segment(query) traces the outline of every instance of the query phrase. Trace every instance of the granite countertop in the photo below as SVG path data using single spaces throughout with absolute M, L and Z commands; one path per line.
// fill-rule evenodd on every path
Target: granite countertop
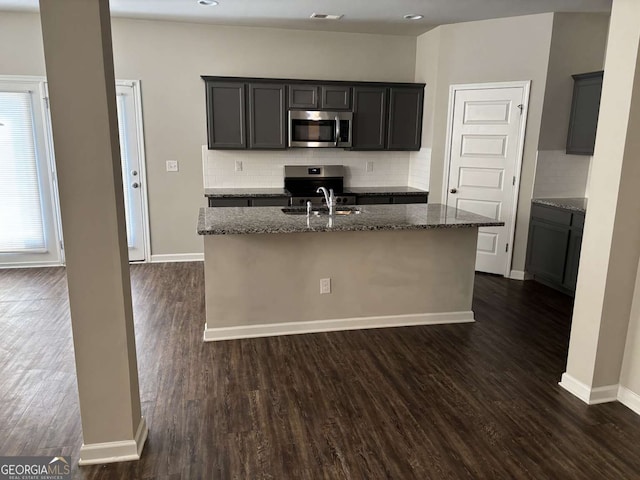
M 532 203 L 537 204 L 555 207 L 578 212 L 585 213 L 587 207 L 588 199 L 580 197 L 578 198 L 536 198 L 532 200 Z
M 345 187 L 345 193 L 351 193 L 357 195 L 383 196 L 390 195 L 394 195 L 398 196 L 405 195 L 427 195 L 429 191 L 422 190 L 417 188 L 404 186 L 386 186 L 384 187 Z
M 292 195 L 285 188 L 271 188 L 266 187 L 262 188 L 205 188 L 204 193 L 205 197 L 220 198 L 232 198 L 236 197 L 247 198 L 247 197 L 256 198 L 280 197 L 284 196 L 288 197 Z
M 504 222 L 499 222 L 490 218 L 438 204 L 411 204 L 407 205 L 370 205 L 357 207 L 362 213 L 342 216 L 334 216 L 332 222 L 328 215 L 312 216 L 308 219 L 306 215 L 286 215 L 280 207 L 243 208 L 230 208 L 202 207 L 200 210 L 197 230 L 200 235 L 248 234 L 271 233 L 291 233 L 337 231 L 413 230 L 448 228 L 468 228 L 488 226 L 503 226 Z

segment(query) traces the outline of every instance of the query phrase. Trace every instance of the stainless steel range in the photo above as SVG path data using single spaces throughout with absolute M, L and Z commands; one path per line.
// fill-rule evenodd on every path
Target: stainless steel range
M 284 166 L 284 187 L 292 194 L 290 206 L 305 206 L 307 201 L 311 201 L 313 205 L 321 205 L 325 203 L 325 196 L 321 193 L 317 193 L 318 187 L 324 187 L 327 189 L 333 189 L 336 199 L 337 205 L 355 205 L 356 202 L 355 195 L 344 191 L 344 167 L 341 165 L 327 165 L 323 166 Z

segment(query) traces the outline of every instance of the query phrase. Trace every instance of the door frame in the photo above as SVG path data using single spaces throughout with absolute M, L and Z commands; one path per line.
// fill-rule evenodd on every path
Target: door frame
M 450 84 L 448 107 L 444 165 L 443 175 L 442 198 L 441 203 L 447 205 L 451 159 L 451 145 L 453 138 L 453 117 L 456 92 L 466 90 L 479 90 L 513 88 L 523 88 L 523 107 L 521 116 L 522 120 L 520 125 L 515 173 L 516 178 L 513 191 L 511 216 L 512 220 L 508 235 L 509 247 L 504 273 L 504 277 L 510 277 L 514 247 L 516 220 L 521 177 L 528 112 L 530 98 L 531 80 L 525 81 L 495 82 L 468 84 Z

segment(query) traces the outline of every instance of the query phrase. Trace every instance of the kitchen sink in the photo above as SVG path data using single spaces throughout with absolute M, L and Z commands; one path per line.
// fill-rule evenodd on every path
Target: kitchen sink
M 334 207 L 334 215 L 339 215 L 339 216 L 355 214 L 360 214 L 361 210 L 356 207 L 351 207 L 344 206 L 340 207 Z M 307 207 L 288 207 L 286 208 L 282 208 L 282 212 L 288 215 L 307 215 Z M 311 209 L 311 214 L 316 216 L 325 215 L 329 215 L 329 209 L 325 207 L 316 207 Z

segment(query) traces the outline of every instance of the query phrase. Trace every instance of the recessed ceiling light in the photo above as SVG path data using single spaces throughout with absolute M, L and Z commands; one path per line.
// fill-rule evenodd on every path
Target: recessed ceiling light
M 198 4 L 205 6 L 216 6 L 219 4 L 218 1 L 212 0 L 198 0 Z
M 338 20 L 342 18 L 343 17 L 342 13 L 341 15 L 329 14 L 314 13 L 309 17 L 313 19 L 334 20 Z
M 408 15 L 404 15 L 404 19 L 411 20 L 419 20 L 424 18 L 424 16 L 419 14 L 406 14 Z

